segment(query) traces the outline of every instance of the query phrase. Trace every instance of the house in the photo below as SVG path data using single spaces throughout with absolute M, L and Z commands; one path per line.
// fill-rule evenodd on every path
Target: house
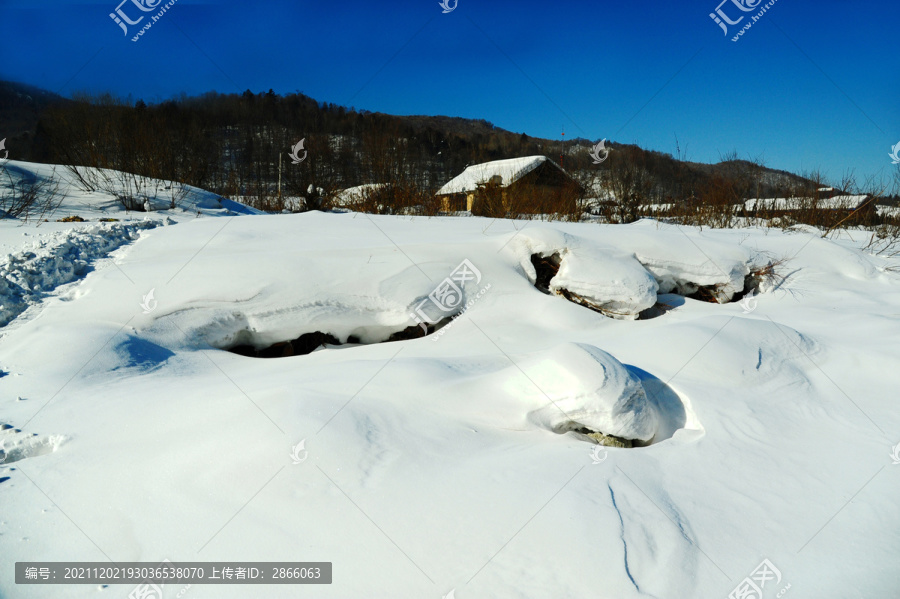
M 580 185 L 558 165 L 544 156 L 531 156 L 519 158 L 500 160 L 469 166 L 459 175 L 440 188 L 436 194 L 440 201 L 443 211 L 470 211 L 481 214 L 489 212 L 535 213 L 570 212 L 575 210 L 575 201 L 581 191 Z
M 852 225 L 871 225 L 877 221 L 879 214 L 876 209 L 874 198 L 867 194 L 848 194 L 832 188 L 818 188 L 817 197 L 803 197 L 756 199 L 745 200 L 743 214 L 747 216 L 767 218 L 784 217 L 792 217 L 811 224 L 816 224 L 819 217 L 827 215 L 830 220 L 838 219 Z

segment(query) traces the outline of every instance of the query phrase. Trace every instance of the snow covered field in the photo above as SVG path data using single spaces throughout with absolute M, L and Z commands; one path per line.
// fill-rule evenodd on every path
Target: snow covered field
M 766 559 L 779 577 L 764 580 L 763 597 L 897 597 L 900 580 L 900 420 L 895 393 L 900 379 L 900 274 L 897 265 L 859 251 L 860 239 L 824 240 L 806 230 L 702 230 L 643 221 L 623 226 L 338 214 L 250 215 L 199 191 L 186 209 L 111 215 L 110 198 L 71 191 L 59 214 L 121 218 L 120 223 L 0 223 L 4 281 L 0 280 L 0 391 L 0 470 L 0 597 L 128 597 L 130 586 L 15 586 L 11 573 L 15 561 L 331 561 L 335 580 L 329 586 L 169 586 L 166 597 L 442 598 L 663 598 L 728 597 Z M 261 349 L 311 333 L 329 334 L 339 342 L 307 354 L 266 360 L 223 351 L 240 345 Z M 782 281 L 764 282 L 758 295 L 719 305 L 685 297 L 700 287 L 714 288 L 721 302 L 739 297 L 750 271 L 783 257 Z M 537 288 L 534 255 L 562 260 L 549 290 L 572 292 L 616 319 Z M 457 314 L 450 324 L 426 337 L 381 343 L 419 323 Z M 583 429 L 636 441 L 631 448 L 595 445 Z M 656 304 L 666 304 L 657 318 L 635 319 Z

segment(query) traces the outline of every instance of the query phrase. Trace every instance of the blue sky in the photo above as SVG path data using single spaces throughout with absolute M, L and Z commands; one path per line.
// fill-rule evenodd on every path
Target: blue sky
M 676 136 L 691 161 L 712 162 L 734 149 L 743 157 L 763 158 L 768 166 L 798 172 L 819 169 L 834 180 L 853 169 L 859 179 L 888 176 L 894 168 L 887 154 L 900 139 L 900 48 L 897 35 L 900 9 L 897 2 L 875 2 L 779 0 L 735 43 L 709 17 L 720 0 L 548 2 L 459 0 L 454 11 L 444 15 L 437 0 L 313 2 L 301 0 L 219 1 L 178 0 L 136 43 L 129 39 L 150 17 L 124 34 L 109 16 L 120 1 L 0 0 L 0 78 L 22 81 L 68 95 L 75 91 L 107 91 L 150 101 L 187 93 L 256 91 L 301 92 L 322 101 L 395 114 L 437 114 L 485 119 L 508 130 L 557 139 L 564 127 L 567 137 L 606 138 L 675 154 Z M 747 14 L 733 34 L 756 12 L 742 13 L 728 0 L 721 8 L 732 20 Z M 128 0 L 121 8 L 133 20 L 143 14 Z

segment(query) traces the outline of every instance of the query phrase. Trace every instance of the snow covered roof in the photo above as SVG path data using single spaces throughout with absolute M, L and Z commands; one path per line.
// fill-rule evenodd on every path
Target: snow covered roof
M 812 198 L 771 198 L 769 199 L 752 199 L 745 201 L 745 208 L 749 210 L 760 208 L 768 208 L 778 210 L 798 210 L 810 205 Z M 870 197 L 867 195 L 839 195 L 829 198 L 819 198 L 816 203 L 817 207 L 821 209 L 854 209 L 860 206 L 863 202 Z
M 532 156 L 526 157 L 500 160 L 469 166 L 459 175 L 451 180 L 438 190 L 437 195 L 443 195 L 468 192 L 476 190 L 479 183 L 487 183 L 492 177 L 497 176 L 501 177 L 501 186 L 505 187 L 513 183 L 540 166 L 543 162 L 548 162 L 559 168 L 556 164 L 544 156 Z
M 880 216 L 886 216 L 895 217 L 900 216 L 900 206 L 895 206 L 878 205 L 876 208 L 877 214 Z
M 348 206 L 352 206 L 365 200 L 372 193 L 385 187 L 385 184 L 377 183 L 369 183 L 345 189 L 337 193 L 333 201 L 333 205 L 343 207 Z

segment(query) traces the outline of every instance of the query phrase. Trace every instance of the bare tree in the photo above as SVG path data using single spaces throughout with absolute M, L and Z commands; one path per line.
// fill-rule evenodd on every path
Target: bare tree
M 639 220 L 642 206 L 650 202 L 653 185 L 650 174 L 646 167 L 644 155 L 638 148 L 630 147 L 624 147 L 614 152 L 610 152 L 608 161 L 608 185 L 613 197 L 607 213 L 610 222 L 623 223 L 629 223 Z

